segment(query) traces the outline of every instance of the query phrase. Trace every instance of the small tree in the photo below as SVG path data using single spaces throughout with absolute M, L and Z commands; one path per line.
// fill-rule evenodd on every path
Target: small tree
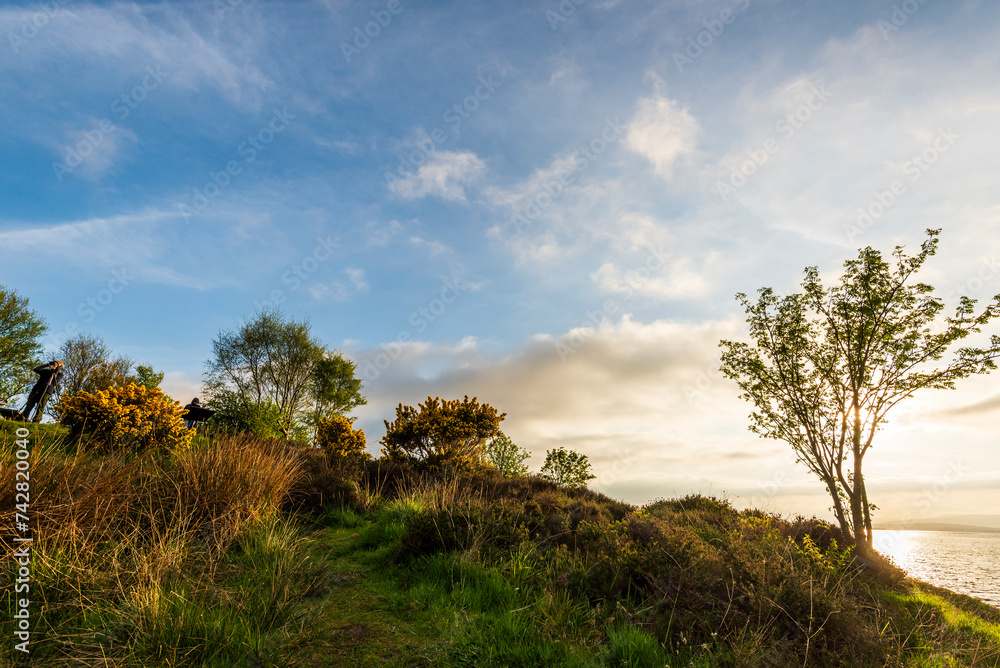
M 323 358 L 325 351 L 320 342 L 311 335 L 309 322 L 288 320 L 275 308 L 265 308 L 256 313 L 236 331 L 222 331 L 213 342 L 213 358 L 206 363 L 206 390 L 209 397 L 208 405 L 221 411 L 237 409 L 249 415 L 259 408 L 276 406 L 280 415 L 280 430 L 288 438 L 308 407 L 314 379 L 314 366 Z
M 470 400 L 466 394 L 465 399 L 448 401 L 430 397 L 416 408 L 399 404 L 394 422 L 385 421 L 387 435 L 381 440 L 383 456 L 395 461 L 409 461 L 431 470 L 448 469 L 468 469 L 484 463 L 486 443 L 499 432 L 499 424 L 506 416 L 488 404 L 479 404 L 477 397 Z
M 317 435 L 317 444 L 323 448 L 332 462 L 368 461 L 372 456 L 366 451 L 366 439 L 363 430 L 359 429 L 355 430 L 351 421 L 343 416 L 332 416 L 319 420 Z
M 816 266 L 805 269 L 804 292 L 779 298 L 768 288 L 760 289 L 757 303 L 751 303 L 743 293 L 736 295 L 746 310 L 754 345 L 722 340 L 722 372 L 739 383 L 743 398 L 754 404 L 750 429 L 762 437 L 787 441 L 804 464 L 824 483 L 833 501 L 833 510 L 844 534 L 862 554 L 872 549 L 872 505 L 868 499 L 862 464 L 891 408 L 923 388 L 953 388 L 956 380 L 993 369 L 1000 352 L 1000 337 L 993 336 L 988 347 L 960 347 L 945 367 L 934 366 L 952 346 L 1000 315 L 1000 296 L 977 316 L 973 300 L 962 296 L 953 316 L 937 322 L 943 303 L 932 295 L 931 285 L 910 282 L 927 258 L 936 253 L 938 230 L 927 230 L 928 237 L 917 256 L 906 256 L 898 245 L 894 252 L 895 268 L 883 260 L 880 252 L 870 247 L 860 250 L 858 259 L 848 261 L 838 287 L 823 288 Z
M 165 372 L 157 372 L 151 365 L 137 365 L 136 370 L 137 383 L 143 386 L 148 390 L 152 390 L 159 387 L 165 376 Z
M 504 477 L 523 477 L 528 471 L 528 466 L 524 463 L 532 455 L 525 449 L 520 448 L 506 435 L 501 431 L 487 444 L 486 453 L 489 461 Z
M 21 297 L 14 291 L 0 285 L 0 400 L 7 401 L 19 394 L 26 392 L 35 379 L 32 369 L 37 365 L 42 349 L 39 339 L 45 332 L 47 328 L 44 320 L 28 307 L 28 298 Z
M 168 400 L 158 388 L 147 390 L 144 386 L 130 383 L 124 386 L 117 386 L 92 393 L 82 391 L 73 397 L 65 397 L 59 404 L 61 422 L 70 425 L 76 434 L 85 431 L 92 435 L 91 445 L 106 451 L 112 451 L 126 447 L 160 445 L 176 450 L 187 448 L 193 435 L 193 430 L 185 428 L 182 416 L 186 410 L 177 402 Z
M 544 464 L 540 471 L 540 477 L 562 486 L 575 487 L 585 485 L 587 481 L 596 477 L 591 472 L 591 466 L 586 455 L 561 447 L 554 450 L 548 450 Z

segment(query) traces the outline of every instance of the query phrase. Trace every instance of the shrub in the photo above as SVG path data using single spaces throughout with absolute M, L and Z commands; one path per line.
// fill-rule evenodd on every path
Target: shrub
M 114 387 L 92 393 L 82 391 L 75 396 L 64 396 L 58 406 L 60 421 L 71 426 L 75 433 L 87 430 L 92 436 L 90 444 L 104 450 L 115 450 L 131 446 L 161 445 L 176 450 L 187 448 L 193 435 L 193 430 L 185 428 L 182 417 L 185 411 L 179 403 L 167 399 L 159 388 L 148 389 L 141 385 L 130 383 L 124 386 Z
M 587 481 L 596 477 L 591 472 L 591 466 L 586 455 L 585 455 L 561 447 L 557 449 L 547 451 L 545 462 L 540 472 L 540 476 L 557 484 L 570 487 L 577 487 L 585 485 Z
M 489 461 L 503 477 L 520 477 L 527 474 L 528 468 L 524 462 L 532 456 L 527 450 L 519 447 L 502 431 L 498 431 L 497 435 L 492 439 L 486 447 L 486 454 Z
M 484 463 L 486 443 L 499 433 L 499 423 L 506 417 L 488 404 L 479 404 L 477 398 L 470 400 L 466 395 L 464 399 L 450 401 L 430 397 L 416 408 L 399 404 L 396 410 L 396 418 L 393 423 L 385 422 L 387 434 L 382 441 L 384 457 L 392 461 L 408 461 L 430 470 L 450 469 L 468 470 Z
M 317 435 L 317 445 L 323 448 L 333 462 L 355 460 L 368 461 L 372 456 L 365 450 L 366 440 L 363 430 L 359 429 L 355 430 L 351 421 L 344 417 L 337 415 L 321 418 L 318 424 Z
M 208 422 L 214 429 L 232 434 L 245 433 L 262 438 L 286 438 L 287 434 L 282 427 L 282 412 L 278 406 L 269 402 L 244 402 L 234 392 L 220 391 L 207 402 L 207 407 L 218 412 Z

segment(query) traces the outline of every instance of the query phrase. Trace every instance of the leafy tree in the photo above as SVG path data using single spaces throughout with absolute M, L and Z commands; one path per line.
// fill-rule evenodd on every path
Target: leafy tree
M 324 353 L 322 358 L 317 360 L 314 367 L 311 391 L 314 402 L 314 408 L 306 414 L 303 420 L 306 425 L 313 428 L 314 439 L 318 439 L 319 423 L 325 418 L 345 415 L 358 406 L 366 405 L 367 401 L 360 393 L 363 381 L 355 376 L 356 364 L 344 357 L 338 352 Z
M 833 510 L 843 532 L 863 555 L 872 549 L 872 506 L 866 491 L 862 463 L 890 409 L 922 388 L 953 388 L 956 380 L 993 369 L 1000 352 L 1000 337 L 992 336 L 988 347 L 960 347 L 944 366 L 934 366 L 955 342 L 977 332 L 1000 313 L 1000 295 L 978 315 L 974 310 L 975 300 L 962 296 L 953 316 L 939 322 L 937 316 L 945 307 L 929 285 L 911 280 L 936 249 L 939 231 L 930 229 L 918 255 L 908 256 L 897 245 L 892 266 L 871 246 L 860 251 L 858 259 L 847 261 L 839 285 L 828 289 L 822 286 L 817 267 L 806 267 L 803 292 L 780 298 L 766 287 L 754 304 L 743 294 L 736 295 L 746 310 L 753 344 L 722 340 L 722 372 L 739 383 L 743 398 L 753 404 L 750 429 L 762 437 L 788 442 L 802 462 L 824 483 L 833 501 Z
M 151 365 L 139 365 L 135 368 L 137 383 L 145 387 L 149 390 L 152 390 L 159 387 L 165 376 L 165 372 L 156 372 Z
M 486 443 L 497 435 L 500 423 L 506 416 L 488 404 L 480 404 L 476 397 L 470 401 L 467 394 L 463 400 L 444 400 L 430 397 L 416 408 L 399 404 L 396 410 L 396 418 L 391 424 L 385 420 L 386 434 L 382 441 L 382 452 L 388 459 L 398 461 L 411 461 L 431 470 L 472 468 L 484 462 Z
M 324 358 L 325 350 L 319 341 L 311 336 L 309 322 L 286 319 L 277 308 L 264 308 L 256 313 L 236 331 L 222 331 L 213 342 L 214 357 L 206 363 L 206 390 L 209 397 L 208 405 L 220 411 L 237 409 L 240 414 L 252 415 L 258 410 L 253 407 L 276 406 L 279 417 L 279 428 L 284 437 L 290 437 L 296 424 L 308 409 L 315 376 L 315 365 Z
M 596 477 L 591 472 L 591 465 L 588 460 L 587 456 L 565 448 L 561 447 L 557 449 L 547 451 L 545 461 L 540 471 L 541 477 L 562 486 L 576 487 L 585 485 L 587 481 Z
M 504 477 L 523 477 L 528 471 L 528 467 L 524 462 L 532 456 L 526 449 L 520 448 L 503 432 L 499 431 L 495 437 L 486 445 L 486 454 L 489 461 Z
M 20 296 L 13 290 L 0 286 L 0 400 L 7 401 L 17 395 L 28 391 L 35 378 L 31 370 L 37 365 L 43 348 L 39 340 L 47 329 L 45 321 L 28 306 L 28 299 Z
M 317 405 L 317 412 L 321 415 L 345 415 L 358 406 L 366 405 L 367 401 L 360 393 L 362 386 L 362 380 L 355 377 L 356 363 L 347 359 L 337 352 L 327 354 L 316 362 L 313 372 L 313 395 Z

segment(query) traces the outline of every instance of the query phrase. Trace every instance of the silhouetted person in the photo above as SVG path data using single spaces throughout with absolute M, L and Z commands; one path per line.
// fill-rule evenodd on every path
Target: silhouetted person
M 23 416 L 28 419 L 33 408 L 36 408 L 34 416 L 30 419 L 35 422 L 40 422 L 46 405 L 51 395 L 57 392 L 59 383 L 63 373 L 63 361 L 55 360 L 49 363 L 35 367 L 33 371 L 40 376 L 29 394 L 27 402 L 22 412 Z
M 188 411 L 185 415 L 185 427 L 191 429 L 197 421 L 201 421 L 197 417 L 197 415 L 203 407 L 201 406 L 199 398 L 195 397 L 189 404 L 184 407 Z

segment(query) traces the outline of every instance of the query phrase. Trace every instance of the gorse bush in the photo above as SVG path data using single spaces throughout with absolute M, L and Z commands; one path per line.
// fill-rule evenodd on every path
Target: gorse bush
M 389 461 L 409 462 L 428 470 L 466 470 L 480 466 L 485 462 L 487 442 L 498 434 L 500 422 L 507 416 L 488 404 L 480 404 L 476 398 L 470 400 L 466 394 L 464 400 L 444 400 L 430 397 L 416 408 L 399 404 L 396 410 L 396 418 L 391 424 L 385 420 L 386 434 L 382 441 L 384 455 Z
M 317 431 L 317 443 L 327 454 L 333 462 L 339 462 L 355 460 L 366 461 L 371 459 L 371 455 L 365 450 L 366 440 L 363 430 L 359 429 L 355 430 L 351 421 L 343 416 L 336 415 L 331 417 L 326 417 L 319 420 Z
M 159 445 L 175 450 L 185 449 L 189 444 L 194 431 L 185 427 L 182 417 L 185 411 L 179 403 L 169 400 L 159 388 L 148 389 L 141 385 L 130 383 L 126 385 L 90 393 L 83 391 L 74 396 L 63 396 L 57 408 L 60 414 L 60 421 L 72 427 L 75 433 L 86 431 L 92 436 L 88 443 L 102 450 L 115 450 L 125 447 Z

